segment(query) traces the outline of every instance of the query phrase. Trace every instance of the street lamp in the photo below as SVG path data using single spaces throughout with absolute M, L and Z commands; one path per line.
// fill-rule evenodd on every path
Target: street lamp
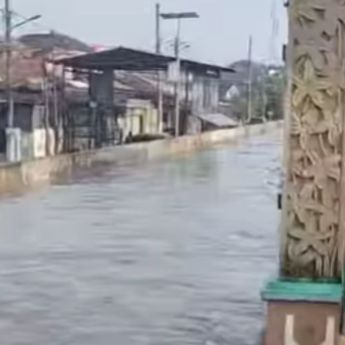
M 41 19 L 42 15 L 35 15 L 33 16 L 28 18 L 18 23 L 15 23 L 17 24 L 11 26 L 11 31 L 13 31 L 13 30 L 22 26 L 30 22 L 31 22 Z
M 180 123 L 180 76 L 181 70 L 180 51 L 180 47 L 181 25 L 181 19 L 195 19 L 200 17 L 196 12 L 179 12 L 177 13 L 160 13 L 160 18 L 167 20 L 177 20 L 177 32 L 175 40 L 175 47 L 176 69 L 176 76 L 177 74 L 175 88 L 176 88 L 175 93 L 175 136 L 177 137 L 179 136 L 180 126 L 179 121 Z
M 161 13 L 161 17 L 164 19 L 184 19 L 195 18 L 199 18 L 199 15 L 195 12 L 180 12 L 178 13 Z

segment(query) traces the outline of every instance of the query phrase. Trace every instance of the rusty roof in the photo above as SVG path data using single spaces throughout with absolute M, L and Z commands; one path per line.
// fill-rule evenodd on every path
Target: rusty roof
M 11 84 L 13 88 L 26 87 L 30 89 L 40 89 L 42 84 L 43 76 L 43 57 L 32 50 L 24 49 L 16 49 L 12 51 L 11 76 Z M 6 64 L 4 51 L 0 51 L 0 88 L 4 87 L 6 68 Z

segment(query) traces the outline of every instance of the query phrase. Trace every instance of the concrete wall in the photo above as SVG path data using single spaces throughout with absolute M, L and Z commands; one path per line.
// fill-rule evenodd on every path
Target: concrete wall
M 126 138 L 130 132 L 134 136 L 141 134 L 157 134 L 158 130 L 158 113 L 151 101 L 138 99 L 130 99 L 127 103 L 127 108 L 125 116 L 118 119 L 119 128 L 121 128 L 123 132 L 123 137 Z
M 21 153 L 20 154 L 21 160 L 25 160 L 38 159 L 43 158 L 47 156 L 47 149 L 49 156 L 55 155 L 55 136 L 52 127 L 47 130 L 39 128 L 40 129 L 35 129 L 30 132 L 20 131 L 19 127 L 17 130 L 20 134 L 19 143 Z
M 166 158 L 181 154 L 203 149 L 218 144 L 236 141 L 247 136 L 257 135 L 276 130 L 282 127 L 282 122 L 272 122 L 260 125 L 255 125 L 244 128 L 240 128 L 208 132 L 193 136 L 185 136 L 174 139 L 163 140 L 146 143 L 138 143 L 127 145 L 104 148 L 99 150 L 87 151 L 71 154 L 61 155 L 35 160 L 12 164 L 0 165 L 0 194 L 21 192 L 21 191 L 44 185 L 48 185 L 58 178 L 61 178 L 80 168 L 84 170 L 89 167 L 100 165 L 133 164 L 162 158 Z

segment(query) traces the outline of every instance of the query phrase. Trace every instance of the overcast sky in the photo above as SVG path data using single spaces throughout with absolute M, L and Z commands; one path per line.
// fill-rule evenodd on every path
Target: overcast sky
M 281 45 L 285 42 L 286 32 L 286 24 L 285 11 L 282 4 L 284 0 L 161 0 L 162 11 L 197 11 L 201 19 L 184 21 L 182 29 L 182 39 L 192 46 L 182 54 L 191 58 L 224 64 L 247 56 L 248 36 L 253 34 L 253 57 L 260 61 L 272 59 L 272 37 L 275 37 L 274 44 L 275 55 L 280 57 Z M 24 32 L 42 31 L 45 27 L 74 36 L 88 43 L 115 46 L 121 45 L 149 50 L 154 49 L 154 9 L 156 0 L 61 0 L 57 1 L 47 0 L 12 0 L 13 9 L 23 15 L 28 16 L 39 13 L 44 17 L 40 21 L 41 27 L 29 23 Z M 176 29 L 176 23 L 165 21 L 162 25 L 162 34 L 164 41 L 165 53 L 171 53 L 171 48 L 169 42 L 173 39 Z M 272 2 L 276 3 L 275 15 L 279 28 L 276 35 L 272 36 Z

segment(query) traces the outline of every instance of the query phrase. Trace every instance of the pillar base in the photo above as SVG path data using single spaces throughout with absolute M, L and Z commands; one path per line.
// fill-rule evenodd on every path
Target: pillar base
M 343 289 L 341 284 L 333 283 L 325 283 L 311 282 L 299 280 L 291 281 L 278 280 L 269 282 L 262 293 L 262 297 L 268 304 L 267 312 L 266 329 L 264 340 L 264 345 L 339 345 L 340 339 L 340 327 L 342 306 L 341 305 Z

